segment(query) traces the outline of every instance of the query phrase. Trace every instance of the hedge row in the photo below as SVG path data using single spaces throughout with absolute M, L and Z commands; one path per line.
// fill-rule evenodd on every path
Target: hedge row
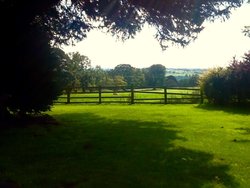
M 220 67 L 211 69 L 206 72 L 200 77 L 199 82 L 200 86 L 207 98 L 209 103 L 217 104 L 222 105 L 234 103 L 241 104 L 247 104 L 250 100 L 250 52 L 246 53 L 240 61 L 234 58 L 228 67 L 224 68 Z

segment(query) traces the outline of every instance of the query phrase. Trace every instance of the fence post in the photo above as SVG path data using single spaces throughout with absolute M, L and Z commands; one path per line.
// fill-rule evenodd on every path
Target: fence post
M 167 88 L 165 86 L 164 91 L 164 104 L 167 104 Z
M 203 92 L 201 88 L 200 93 L 200 102 L 202 105 L 204 101 Z
M 67 102 L 65 103 L 69 104 L 70 102 L 70 93 L 72 92 L 68 91 L 67 92 Z
M 131 104 L 134 104 L 134 88 L 135 87 L 131 86 Z
M 102 102 L 102 98 L 101 96 L 102 94 L 102 89 L 100 85 L 98 89 L 99 95 L 99 104 L 103 103 Z

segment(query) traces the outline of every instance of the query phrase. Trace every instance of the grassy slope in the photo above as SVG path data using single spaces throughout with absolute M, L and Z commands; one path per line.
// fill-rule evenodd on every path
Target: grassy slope
M 27 128 L 4 129 L 0 134 L 0 180 L 12 180 L 26 187 L 125 187 L 147 187 L 151 188 L 160 187 L 188 187 L 192 188 L 207 187 L 250 187 L 250 148 L 250 120 L 249 111 L 233 109 L 217 109 L 206 107 L 199 107 L 195 105 L 86 105 L 57 105 L 49 113 L 62 123 L 57 126 L 32 126 Z

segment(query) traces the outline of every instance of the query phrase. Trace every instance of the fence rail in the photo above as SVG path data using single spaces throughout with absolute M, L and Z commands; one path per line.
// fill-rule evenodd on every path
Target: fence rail
M 166 88 L 162 87 L 152 88 L 136 88 L 130 87 L 132 88 L 104 87 L 90 87 L 83 90 L 78 89 L 73 92 L 64 93 L 62 96 L 61 95 L 55 103 L 94 103 L 98 104 L 107 103 L 117 103 L 140 104 L 174 104 L 193 103 L 191 104 L 198 103 L 203 103 L 203 94 L 199 88 Z

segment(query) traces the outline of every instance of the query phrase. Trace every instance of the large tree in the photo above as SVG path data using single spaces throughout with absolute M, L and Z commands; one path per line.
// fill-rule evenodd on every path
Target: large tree
M 101 28 L 123 39 L 132 37 L 139 31 L 140 31 L 145 23 L 154 26 L 157 30 L 156 37 L 164 49 L 169 43 L 178 43 L 184 46 L 196 37 L 196 35 L 203 29 L 202 23 L 207 19 L 214 19 L 218 17 L 228 18 L 231 8 L 238 7 L 242 4 L 242 0 L 160 0 L 157 1 L 147 0 L 58 0 L 0 0 L 1 46 L 1 59 L 0 82 L 1 88 L 0 92 L 1 114 L 8 109 L 10 102 L 13 110 L 26 112 L 33 111 L 40 111 L 48 109 L 59 92 L 55 92 L 54 82 L 55 78 L 55 57 L 52 52 L 52 45 L 68 44 L 74 40 L 81 40 L 86 36 L 86 32 L 94 27 Z M 35 94 L 39 94 L 46 99 L 41 100 L 34 100 L 37 102 L 30 102 L 34 95 L 27 95 L 29 90 Z M 40 83 L 43 79 L 47 79 L 47 83 Z M 25 100 L 28 105 L 30 107 L 25 107 Z M 50 79 L 53 83 L 48 83 Z
M 156 88 L 154 87 L 160 86 L 160 87 L 164 86 L 166 70 L 166 67 L 163 65 L 159 64 L 155 64 L 153 65 L 148 68 L 147 69 L 145 74 L 146 80 L 147 85 L 151 87 L 152 87 Z
M 112 71 L 113 76 L 115 75 L 119 75 L 123 77 L 125 80 L 128 86 L 139 87 L 144 85 L 145 80 L 143 72 L 141 70 L 134 67 L 129 64 L 120 64 L 116 66 Z
M 79 83 L 82 81 L 82 77 L 86 77 L 89 74 L 88 71 L 91 67 L 91 63 L 90 59 L 86 56 L 82 55 L 78 52 L 74 52 L 66 54 L 65 55 L 66 57 L 66 61 L 62 62 L 61 68 L 62 68 L 64 74 L 62 79 L 63 79 L 65 84 L 64 87 L 65 90 L 70 93 L 72 89 L 75 89 L 80 87 L 80 85 L 84 85 L 84 83 Z M 85 80 L 88 82 L 89 82 L 89 80 Z
M 136 69 L 129 64 L 120 64 L 118 65 L 114 68 L 112 72 L 113 72 L 114 76 L 122 76 L 130 87 L 133 83 L 133 70 Z

